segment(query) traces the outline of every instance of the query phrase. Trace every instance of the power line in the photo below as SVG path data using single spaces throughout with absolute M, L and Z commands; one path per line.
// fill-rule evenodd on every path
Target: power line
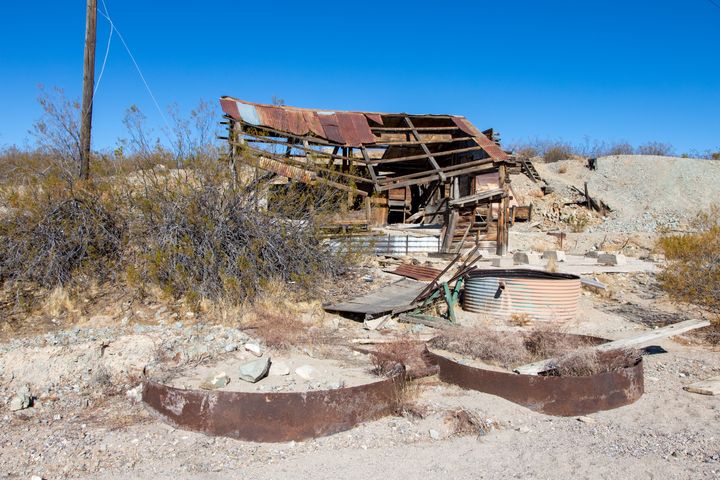
M 159 104 L 132 53 L 119 30 L 115 25 L 108 12 L 105 0 L 101 0 L 103 5 L 104 13 L 98 9 L 98 11 L 101 15 L 106 18 L 122 43 L 137 71 L 164 123 L 169 132 L 171 128 Z
M 110 31 L 108 39 L 104 58 L 102 63 L 101 70 L 98 77 L 93 93 L 93 98 L 97 93 L 98 89 L 103 76 L 109 54 L 112 38 L 114 31 L 114 25 L 110 21 Z M 107 12 L 105 5 L 104 0 L 103 1 L 103 6 Z

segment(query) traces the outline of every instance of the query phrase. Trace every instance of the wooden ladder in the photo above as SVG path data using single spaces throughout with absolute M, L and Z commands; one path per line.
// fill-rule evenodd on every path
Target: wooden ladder
M 537 183 L 542 181 L 541 177 L 530 160 L 522 158 L 520 160 L 523 172 L 534 182 Z

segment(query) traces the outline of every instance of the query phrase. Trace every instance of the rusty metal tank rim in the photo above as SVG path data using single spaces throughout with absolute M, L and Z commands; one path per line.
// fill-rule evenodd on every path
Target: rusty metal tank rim
M 405 368 L 401 367 L 393 377 L 362 385 L 338 389 L 295 392 L 235 392 L 218 390 L 212 391 L 174 388 L 148 379 L 143 383 L 142 400 L 168 423 L 180 428 L 199 432 L 214 436 L 223 436 L 242 440 L 260 442 L 280 442 L 297 441 L 329 435 L 350 429 L 364 422 L 377 419 L 395 412 L 400 397 L 399 393 L 405 381 Z
M 604 410 L 612 409 L 631 404 L 639 399 L 644 392 L 643 357 L 639 357 L 635 363 L 619 370 L 588 376 L 541 376 L 523 375 L 510 372 L 501 372 L 464 365 L 428 349 L 428 355 L 439 365 L 439 376 L 441 381 L 469 389 L 501 397 L 535 411 L 551 415 L 562 416 L 584 415 Z

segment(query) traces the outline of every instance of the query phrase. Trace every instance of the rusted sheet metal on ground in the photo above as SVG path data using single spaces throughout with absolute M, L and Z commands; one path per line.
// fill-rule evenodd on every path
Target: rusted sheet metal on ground
M 433 281 L 441 272 L 441 270 L 434 268 L 425 266 L 406 264 L 401 264 L 394 270 L 388 272 L 398 275 L 414 279 L 420 281 Z
M 151 381 L 145 381 L 142 394 L 143 401 L 161 415 L 166 421 L 180 428 L 196 431 L 215 436 L 223 436 L 242 440 L 262 442 L 279 442 L 296 441 L 328 435 L 347 430 L 363 422 L 373 420 L 390 414 L 396 409 L 399 390 L 404 382 L 405 372 L 404 367 L 396 376 L 365 385 L 322 391 L 265 393 L 193 390 L 179 389 Z
M 599 411 L 612 409 L 633 403 L 641 397 L 644 392 L 644 379 L 642 357 L 634 364 L 620 370 L 589 376 L 575 377 L 522 375 L 509 372 L 499 372 L 463 365 L 436 353 L 429 351 L 429 355 L 439 364 L 439 376 L 442 381 L 485 393 L 496 395 L 535 411 L 552 415 L 565 416 L 584 415 Z
M 576 318 L 581 291 L 580 277 L 569 274 L 553 273 L 527 269 L 501 269 L 484 270 L 476 269 L 467 273 L 463 301 L 463 310 L 490 315 L 508 317 L 514 314 L 526 314 L 535 320 L 548 321 L 568 321 Z

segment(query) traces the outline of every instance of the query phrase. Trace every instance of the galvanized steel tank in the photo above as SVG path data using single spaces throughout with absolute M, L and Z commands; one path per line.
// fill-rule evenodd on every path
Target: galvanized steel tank
M 580 277 L 571 274 L 555 273 L 526 269 L 481 270 L 473 269 L 465 276 L 463 310 L 495 316 L 509 317 L 515 314 L 526 314 L 534 320 L 547 321 L 569 321 L 576 317 L 581 290 Z

